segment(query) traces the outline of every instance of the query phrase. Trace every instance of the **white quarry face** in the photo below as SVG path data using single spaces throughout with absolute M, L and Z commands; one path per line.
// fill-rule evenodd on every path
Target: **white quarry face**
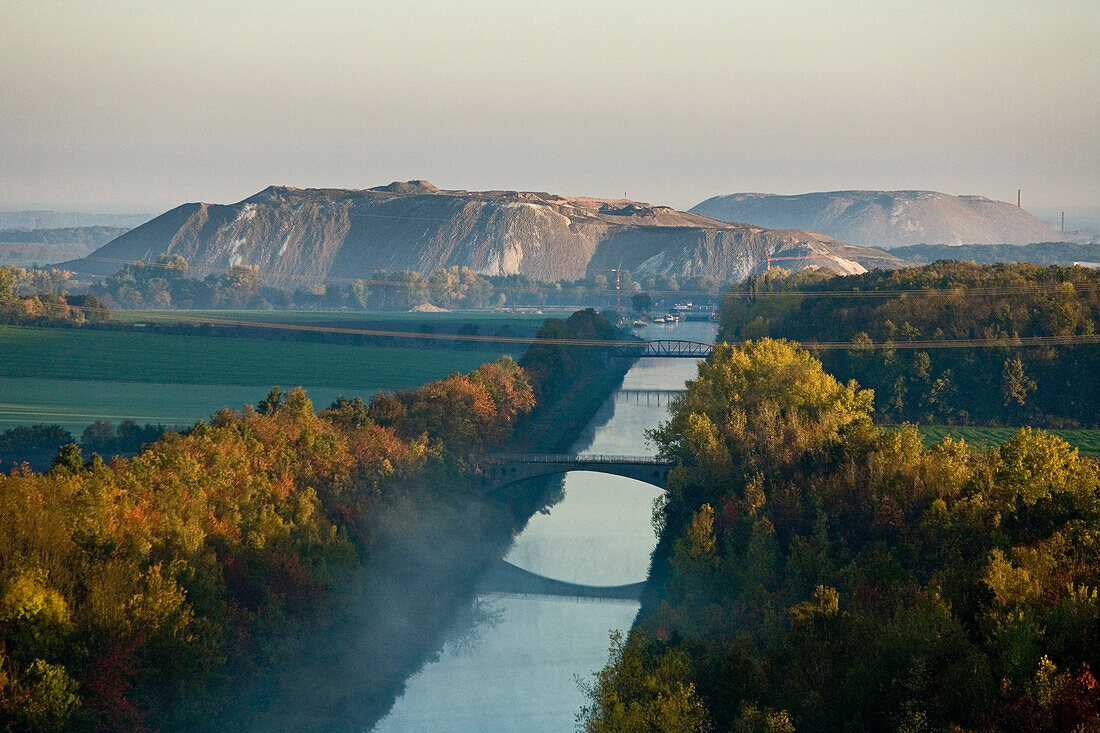
M 426 274 L 448 267 L 464 266 L 486 275 L 522 274 L 543 281 L 583 278 L 590 269 L 611 270 L 621 267 L 637 274 L 684 277 L 707 276 L 729 281 L 741 279 L 768 266 L 763 253 L 812 251 L 808 261 L 787 260 L 785 268 L 824 267 L 844 273 L 861 272 L 867 265 L 891 266 L 890 258 L 879 252 L 861 252 L 829 237 L 802 231 L 777 231 L 755 225 L 735 224 L 673 209 L 625 200 L 570 198 L 538 193 L 441 191 L 425 181 L 411 181 L 369 190 L 305 189 L 271 187 L 235 205 L 188 204 L 171 210 L 108 244 L 95 255 L 98 262 L 151 259 L 163 253 L 181 253 L 196 271 L 246 265 L 278 277 L 330 277 L 370 279 L 375 272 L 413 270 Z

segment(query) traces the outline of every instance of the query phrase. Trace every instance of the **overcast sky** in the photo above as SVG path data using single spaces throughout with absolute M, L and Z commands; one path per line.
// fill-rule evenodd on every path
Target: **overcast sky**
M 790 193 L 838 189 L 932 189 L 1014 201 L 1018 187 L 1032 206 L 1100 206 L 1100 3 L 1095 0 L 922 0 L 858 2 L 803 0 L 611 0 L 283 1 L 0 0 L 0 207 L 157 213 L 184 201 L 235 202 L 271 184 L 365 188 L 398 179 L 425 178 L 443 188 L 536 190 L 578 195 L 628 197 L 686 208 L 712 195 L 742 191 Z

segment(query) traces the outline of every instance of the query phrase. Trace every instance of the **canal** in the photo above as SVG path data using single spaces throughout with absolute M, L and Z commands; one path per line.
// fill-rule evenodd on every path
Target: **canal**
M 380 733 L 407 733 L 426 731 L 572 731 L 577 714 L 585 701 L 577 679 L 588 681 L 606 661 L 611 630 L 628 631 L 639 607 L 636 602 L 485 594 L 478 597 L 470 614 L 437 657 L 406 682 L 405 692 L 374 729 Z M 565 477 L 564 498 L 547 512 L 535 515 L 514 542 L 504 560 L 533 573 L 574 583 L 602 586 L 630 584 L 645 579 L 656 539 L 651 523 L 652 507 L 661 490 L 636 480 L 588 472 L 572 472 Z M 645 396 L 644 390 L 682 390 L 685 381 L 695 376 L 696 362 L 689 359 L 642 359 L 626 375 L 621 391 L 611 397 L 575 444 L 573 452 L 643 456 L 654 454 L 644 434 L 667 418 L 667 396 Z M 651 324 L 642 333 L 643 337 L 713 341 L 716 326 L 710 323 Z

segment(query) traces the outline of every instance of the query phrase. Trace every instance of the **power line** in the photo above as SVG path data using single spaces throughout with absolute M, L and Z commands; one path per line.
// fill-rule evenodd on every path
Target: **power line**
M 170 323 L 187 323 L 287 331 L 440 341 L 451 341 L 524 345 L 537 344 L 594 347 L 637 347 L 669 339 L 658 339 L 647 341 L 627 341 L 596 339 L 550 338 L 469 334 L 444 334 L 301 324 L 212 318 L 208 316 L 188 316 L 175 312 L 145 312 L 146 320 Z M 1100 334 L 1065 334 L 1052 336 L 1004 337 L 902 341 L 804 341 L 795 343 L 809 350 L 933 349 L 956 348 L 1002 348 L 1086 345 L 1100 344 Z M 63 312 L 66 308 L 86 313 L 110 313 L 109 309 L 42 303 L 44 307 Z M 745 342 L 728 342 L 735 346 Z
M 841 349 L 855 351 L 866 350 L 901 349 L 999 348 L 1083 345 L 1100 344 L 1100 334 L 1067 334 L 1069 335 L 1022 337 L 1000 337 L 973 339 L 949 339 L 937 340 L 859 342 L 819 342 L 809 341 L 797 342 L 802 347 L 808 350 L 836 350 Z
M 975 287 L 957 286 L 946 288 L 909 288 L 870 290 L 824 290 L 790 291 L 770 291 L 752 292 L 732 290 L 726 291 L 723 295 L 748 299 L 775 297 L 804 298 L 871 298 L 938 295 L 949 298 L 963 297 L 1007 295 L 1036 295 L 1058 293 L 1067 285 L 1072 286 L 1074 293 L 1086 293 L 1100 291 L 1100 280 L 1093 282 L 1084 282 L 1062 281 L 1049 284 Z
M 1032 295 L 1060 292 L 1068 283 L 1076 293 L 1100 291 L 1100 281 L 1090 282 L 1061 281 L 1047 284 L 970 287 L 959 285 L 948 288 L 909 288 L 866 290 L 744 291 L 734 290 L 718 291 L 642 289 L 650 295 L 681 297 L 701 295 L 709 297 L 733 296 L 747 299 L 764 298 L 878 298 L 938 295 L 946 297 L 965 297 L 1007 295 Z M 415 281 L 367 279 L 290 273 L 284 274 L 274 273 L 249 266 L 243 266 L 256 275 L 277 280 L 293 280 L 311 283 L 327 283 L 360 284 L 371 287 L 420 288 L 447 287 L 447 283 L 432 283 L 428 277 Z M 503 292 L 551 295 L 566 294 L 572 288 L 562 287 L 560 291 L 537 286 L 511 286 L 486 283 L 486 286 L 466 286 L 466 292 L 496 293 Z M 128 260 L 89 256 L 82 259 L 128 265 L 177 269 L 172 264 L 141 260 Z M 189 270 L 210 273 L 230 274 L 239 273 L 241 269 L 187 265 Z M 614 295 L 618 292 L 615 288 L 607 287 L 600 289 L 579 285 L 592 295 Z

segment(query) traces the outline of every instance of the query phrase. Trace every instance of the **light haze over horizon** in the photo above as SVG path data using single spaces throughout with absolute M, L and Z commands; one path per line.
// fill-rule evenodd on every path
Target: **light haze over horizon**
M 1025 207 L 1100 207 L 1100 5 L 1093 0 L 825 2 L 821 0 L 697 0 L 689 5 L 653 0 L 586 2 L 392 2 L 324 0 L 309 3 L 199 0 L 169 7 L 133 0 L 0 2 L 0 208 L 158 213 L 186 201 L 236 202 L 272 184 L 359 189 L 417 177 L 444 188 L 537 190 L 569 195 L 631 198 L 686 208 L 714 195 L 750 191 L 788 194 L 840 189 L 929 189 L 1013 201 L 1022 187 Z

